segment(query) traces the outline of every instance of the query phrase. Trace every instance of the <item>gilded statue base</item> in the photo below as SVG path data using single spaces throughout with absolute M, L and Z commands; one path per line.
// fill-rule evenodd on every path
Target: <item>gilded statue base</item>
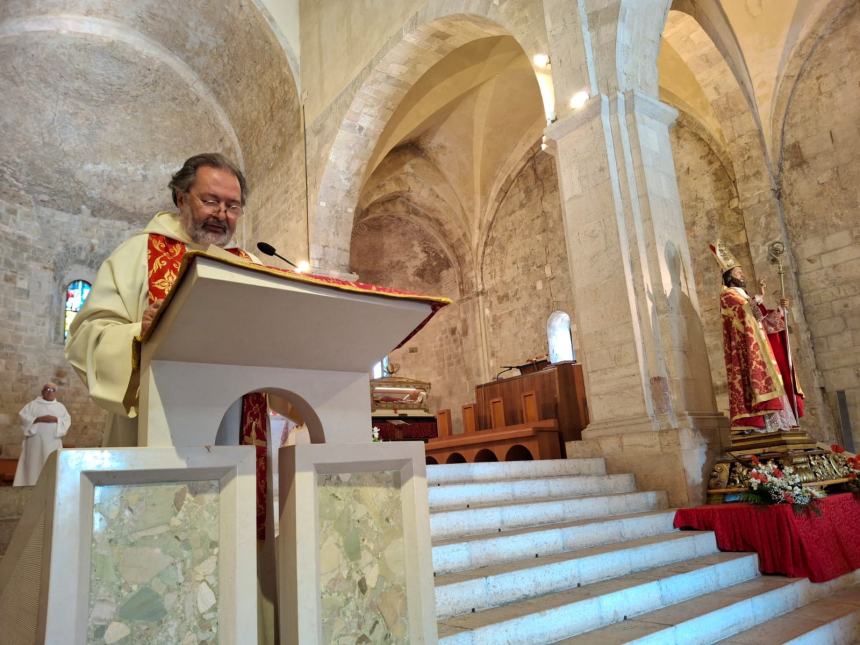
M 802 430 L 744 434 L 732 431 L 730 448 L 724 457 L 716 462 L 711 472 L 708 485 L 707 504 L 717 504 L 736 500 L 747 490 L 748 472 L 751 466 L 751 457 L 756 456 L 762 463 L 772 460 L 783 466 L 792 466 L 804 485 L 817 488 L 840 484 L 850 481 L 844 474 L 844 456 L 833 453 L 827 445 L 818 443 Z

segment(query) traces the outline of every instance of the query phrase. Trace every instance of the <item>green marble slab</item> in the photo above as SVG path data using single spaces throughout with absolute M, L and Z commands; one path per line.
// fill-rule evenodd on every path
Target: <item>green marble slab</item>
M 196 645 L 200 643 L 218 643 L 218 621 L 219 481 L 207 481 L 98 486 L 94 489 L 87 643 L 106 644 Z
M 320 546 L 320 578 L 323 642 L 338 645 L 362 643 L 407 643 L 409 634 L 405 558 L 400 475 L 398 470 L 341 474 L 319 474 L 317 479 Z

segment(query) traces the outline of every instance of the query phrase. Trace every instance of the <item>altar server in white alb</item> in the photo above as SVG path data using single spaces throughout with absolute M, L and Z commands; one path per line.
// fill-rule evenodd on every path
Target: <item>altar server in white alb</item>
M 56 400 L 57 385 L 48 382 L 42 388 L 41 395 L 26 405 L 19 413 L 21 427 L 25 437 L 23 441 L 21 455 L 19 459 L 13 486 L 32 486 L 36 484 L 42 468 L 50 453 L 62 447 L 62 438 L 69 430 L 71 419 L 64 405 Z

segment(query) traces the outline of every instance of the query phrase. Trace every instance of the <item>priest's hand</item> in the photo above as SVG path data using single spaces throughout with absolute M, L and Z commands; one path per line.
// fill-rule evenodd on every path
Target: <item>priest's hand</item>
M 780 306 L 785 309 L 788 309 L 790 306 L 790 300 L 787 298 L 781 298 L 779 302 Z
M 157 300 L 146 308 L 143 314 L 141 322 L 141 334 L 145 334 L 151 325 L 156 314 L 163 302 L 163 300 Z
M 57 423 L 58 420 L 56 416 L 50 415 L 43 415 L 38 417 L 34 421 L 34 423 Z
M 759 280 L 759 283 L 760 293 L 763 297 L 766 293 L 766 279 L 763 278 Z

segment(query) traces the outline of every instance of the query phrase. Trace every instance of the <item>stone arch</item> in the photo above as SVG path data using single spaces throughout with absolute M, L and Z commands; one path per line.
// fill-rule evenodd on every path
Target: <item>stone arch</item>
M 425 464 L 428 465 L 438 465 L 438 462 L 436 458 L 429 455 L 425 457 Z
M 500 207 L 513 184 L 529 163 L 533 162 L 535 156 L 541 152 L 540 143 L 533 143 L 511 166 L 509 171 L 505 173 L 500 173 L 501 183 L 493 190 L 489 196 L 487 209 L 479 223 L 479 232 L 477 240 L 476 266 L 480 288 L 483 288 L 481 275 L 482 275 L 486 249 L 486 242 L 494 224 Z
M 386 216 L 397 217 L 409 220 L 425 230 L 437 242 L 448 258 L 452 266 L 456 268 L 458 288 L 460 296 L 468 292 L 470 285 L 474 283 L 474 273 L 471 269 L 468 251 L 462 244 L 452 244 L 437 220 L 427 215 L 425 211 L 409 200 L 406 196 L 392 195 L 385 199 L 373 203 L 356 218 L 354 226 L 369 222 L 375 219 Z M 392 205 L 398 205 L 402 208 L 391 208 Z
M 439 243 L 457 268 L 460 296 L 472 292 L 476 281 L 476 271 L 470 246 L 471 242 L 469 232 L 457 194 L 437 167 L 414 146 L 403 146 L 389 153 L 367 182 L 362 191 L 353 224 L 353 229 L 362 223 L 384 214 L 397 214 L 408 218 L 428 231 Z
M 307 427 L 311 443 L 325 443 L 325 433 L 320 419 L 310 404 L 299 394 L 281 387 L 273 386 L 253 389 L 241 395 L 235 400 L 230 402 L 225 408 L 221 416 L 222 421 L 231 411 L 240 417 L 242 407 L 237 405 L 245 394 L 256 393 L 262 393 L 274 395 L 284 400 L 294 407 L 301 417 Z
M 467 463 L 467 461 L 463 455 L 458 452 L 452 452 L 447 458 L 445 463 L 448 464 L 463 463 Z
M 459 47 L 471 41 L 492 36 L 509 35 L 514 37 L 529 57 L 546 49 L 542 14 L 529 17 L 529 2 L 512 2 L 489 6 L 480 0 L 440 0 L 431 2 L 408 22 L 401 33 L 386 46 L 353 96 L 346 115 L 334 137 L 325 167 L 321 170 L 317 197 L 312 203 L 310 221 L 311 261 L 313 265 L 344 269 L 348 266 L 350 234 L 360 190 L 367 171 L 367 165 L 390 115 L 414 83 L 437 62 Z
M 237 135 L 230 120 L 220 103 L 208 87 L 191 67 L 175 54 L 145 35 L 117 22 L 97 18 L 73 15 L 46 15 L 34 17 L 10 20 L 0 24 L 0 39 L 14 37 L 29 33 L 70 34 L 113 40 L 123 43 L 143 55 L 154 58 L 168 67 L 190 87 L 203 103 L 207 105 L 216 116 L 219 124 L 228 135 L 238 157 L 237 162 L 244 167 L 244 159 Z
M 829 3 L 807 35 L 795 48 L 780 80 L 773 106 L 772 123 L 773 138 L 772 146 L 778 182 L 783 175 L 785 126 L 792 99 L 801 77 L 819 46 L 833 30 L 841 17 L 856 7 L 856 0 L 836 0 Z

